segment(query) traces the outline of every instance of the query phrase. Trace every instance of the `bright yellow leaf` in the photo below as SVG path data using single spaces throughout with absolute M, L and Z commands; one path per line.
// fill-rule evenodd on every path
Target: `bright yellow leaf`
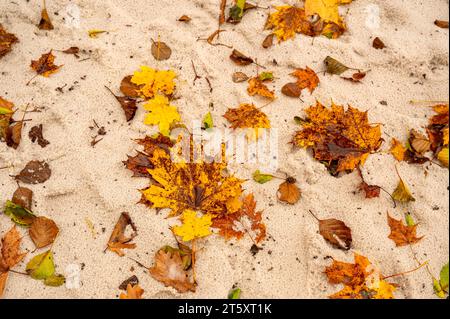
M 159 125 L 159 130 L 163 135 L 168 136 L 170 132 L 170 129 L 172 124 L 181 120 L 180 114 L 178 112 L 176 107 L 169 104 L 169 101 L 167 97 L 157 94 L 154 98 L 148 101 L 144 105 L 145 109 L 150 112 L 144 119 L 144 123 L 148 125 Z
M 437 156 L 439 160 L 443 164 L 448 167 L 449 165 L 449 149 L 450 148 L 446 147 L 439 152 Z
M 405 157 L 406 149 L 397 139 L 393 138 L 391 142 L 391 147 L 390 152 L 394 157 L 397 161 L 403 161 Z
M 180 226 L 173 226 L 173 232 L 177 235 L 181 237 L 183 241 L 187 242 L 195 239 L 207 236 L 211 234 L 210 226 L 212 225 L 212 220 L 211 215 L 207 214 L 197 218 L 197 212 L 190 210 L 185 210 L 183 214 L 182 220 L 183 224 Z
M 343 26 L 343 22 L 340 16 L 339 17 L 339 12 L 338 8 L 340 4 L 345 4 L 351 2 L 351 0 L 305 0 L 305 12 L 307 16 L 310 16 L 316 14 L 320 16 L 325 22 L 332 22 L 340 26 Z
M 131 82 L 141 87 L 139 92 L 141 97 L 147 99 L 152 98 L 159 93 L 167 95 L 173 94 L 175 87 L 174 80 L 176 76 L 175 72 L 171 70 L 156 70 L 147 66 L 141 66 L 141 70 L 135 72 L 131 79 Z

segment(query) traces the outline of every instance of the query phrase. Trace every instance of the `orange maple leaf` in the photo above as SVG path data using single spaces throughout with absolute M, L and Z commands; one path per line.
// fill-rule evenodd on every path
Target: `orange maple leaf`
M 120 299 L 142 299 L 142 294 L 143 296 L 144 291 L 139 285 L 135 285 L 133 286 L 130 284 L 128 284 L 127 287 L 127 292 L 125 293 L 121 293 L 120 295 Z
M 403 246 L 416 243 L 424 237 L 417 237 L 416 232 L 417 224 L 411 226 L 403 224 L 402 220 L 397 220 L 391 217 L 388 212 L 387 216 L 388 222 L 391 232 L 388 238 L 394 241 L 397 247 Z
M 275 95 L 273 91 L 269 90 L 269 89 L 259 77 L 254 77 L 250 79 L 249 78 L 248 84 L 249 82 L 249 86 L 247 90 L 250 96 L 258 95 L 264 97 L 271 99 L 275 99 Z

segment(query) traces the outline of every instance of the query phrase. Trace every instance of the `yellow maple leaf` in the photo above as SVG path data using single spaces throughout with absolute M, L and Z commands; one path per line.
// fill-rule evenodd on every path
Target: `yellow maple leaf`
M 340 26 L 344 26 L 342 19 L 339 15 L 339 11 L 338 8 L 340 4 L 348 4 L 353 0 L 305 0 L 305 12 L 307 16 L 310 16 L 316 14 L 320 16 L 323 21 L 328 22 L 332 22 Z
M 141 66 L 141 70 L 134 73 L 131 79 L 132 83 L 137 85 L 141 88 L 139 92 L 142 98 L 148 99 L 154 97 L 157 93 L 161 93 L 166 95 L 170 95 L 174 93 L 175 85 L 174 80 L 176 76 L 175 72 L 171 70 L 156 70 L 147 66 Z
M 147 171 L 156 182 L 142 192 L 146 202 L 151 208 L 171 208 L 171 216 L 178 215 L 187 209 L 199 211 L 216 215 L 221 215 L 237 211 L 241 206 L 234 204 L 234 199 L 240 197 L 242 193 L 242 185 L 243 181 L 232 175 L 225 175 L 224 172 L 227 166 L 226 162 L 214 162 L 210 163 L 202 162 L 185 162 L 181 161 L 173 162 L 169 153 L 161 148 L 156 148 L 148 159 L 153 168 Z
M 381 145 L 381 134 L 380 125 L 371 125 L 368 121 L 368 114 L 350 106 L 344 111 L 344 107 L 332 103 L 331 108 L 327 108 L 318 102 L 314 106 L 310 106 L 306 111 L 307 117 L 302 123 L 303 129 L 295 134 L 293 140 L 293 144 L 300 147 L 308 148 L 312 148 L 314 157 L 325 164 L 332 173 L 351 170 L 364 163 L 370 153 L 377 150 Z
M 390 152 L 394 157 L 397 161 L 403 161 L 405 157 L 406 149 L 397 139 L 393 138 L 391 142 L 391 145 Z
M 178 112 L 176 107 L 169 104 L 169 101 L 167 97 L 157 94 L 154 98 L 148 101 L 144 104 L 144 108 L 151 113 L 145 116 L 144 123 L 148 125 L 159 125 L 159 130 L 163 135 L 168 136 L 170 132 L 171 125 L 175 122 L 177 122 L 181 120 L 180 114 Z
M 173 226 L 173 232 L 177 235 L 181 237 L 183 241 L 187 242 L 195 239 L 207 236 L 211 234 L 210 226 L 212 225 L 212 216 L 208 214 L 204 214 L 202 217 L 197 217 L 197 212 L 190 210 L 184 210 L 182 217 L 182 226 Z

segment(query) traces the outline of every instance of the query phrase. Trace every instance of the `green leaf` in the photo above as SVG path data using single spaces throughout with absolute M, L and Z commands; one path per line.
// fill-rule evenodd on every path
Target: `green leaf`
M 53 255 L 50 250 L 46 252 L 36 256 L 27 264 L 26 269 L 27 273 L 34 279 L 41 280 L 46 279 L 50 277 L 54 274 L 55 270 L 53 259 Z
M 410 226 L 411 227 L 415 225 L 415 222 L 412 216 L 410 216 L 412 215 L 408 213 L 406 214 L 405 215 L 405 219 L 407 226 Z
M 274 76 L 272 72 L 263 72 L 259 74 L 259 79 L 262 81 L 273 80 L 274 78 Z
M 433 280 L 433 286 L 435 294 L 440 298 L 445 298 L 445 292 L 443 291 L 441 286 L 438 280 L 434 279 Z
M 36 217 L 33 212 L 23 207 L 12 202 L 12 201 L 8 200 L 6 203 L 4 211 L 5 214 L 10 217 L 13 222 L 21 226 L 29 227 L 32 223 L 35 217 Z
M 268 174 L 264 174 L 259 171 L 261 170 L 256 170 L 253 174 L 253 179 L 258 183 L 263 184 L 272 180 L 273 179 L 273 175 Z
M 0 115 L 12 114 L 13 112 L 13 111 L 7 108 L 1 107 L 0 108 Z
M 213 120 L 212 116 L 210 112 L 208 112 L 203 119 L 203 127 L 206 129 L 213 128 L 214 124 L 213 125 Z
M 442 289 L 448 293 L 449 281 L 449 265 L 448 263 L 442 267 L 440 274 L 440 285 Z
M 50 275 L 52 276 L 48 277 L 44 280 L 44 284 L 47 286 L 56 287 L 62 286 L 65 282 L 65 277 L 62 275 Z
M 231 290 L 228 295 L 228 299 L 240 299 L 241 291 L 240 287 L 235 289 Z
M 237 0 L 235 5 L 232 7 L 231 7 L 229 12 L 230 18 L 233 22 L 238 22 L 242 19 L 244 12 L 246 1 L 247 0 Z

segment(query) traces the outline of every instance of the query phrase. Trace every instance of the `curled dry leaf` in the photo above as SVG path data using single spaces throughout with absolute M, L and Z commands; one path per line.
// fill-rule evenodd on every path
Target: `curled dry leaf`
M 397 247 L 399 247 L 416 243 L 424 237 L 417 237 L 416 232 L 417 224 L 411 225 L 407 225 L 403 224 L 402 220 L 397 220 L 393 218 L 387 213 L 388 224 L 390 228 L 391 232 L 388 238 L 394 241 Z
M 45 217 L 39 216 L 34 219 L 29 230 L 29 234 L 37 249 L 39 249 L 47 246 L 53 243 L 57 236 L 59 232 L 59 228 L 54 221 Z
M 14 203 L 11 201 L 7 200 L 5 205 L 4 212 L 5 215 L 9 216 L 14 223 L 21 226 L 28 227 L 31 225 L 36 217 L 32 211 L 19 205 Z
M 249 78 L 245 73 L 241 72 L 234 72 L 232 76 L 232 80 L 234 83 L 238 83 L 247 81 Z
M 140 97 L 139 90 L 140 92 L 141 87 L 138 85 L 133 83 L 131 80 L 133 76 L 131 75 L 124 77 L 121 82 L 120 89 L 120 91 L 127 97 L 132 98 L 136 98 Z
M 1 58 L 11 51 L 11 48 L 14 43 L 18 42 L 18 41 L 17 37 L 13 34 L 7 32 L 3 27 L 1 23 L 0 26 L 0 58 Z
M 352 81 L 350 82 L 358 83 L 363 79 L 364 79 L 367 74 L 368 73 L 364 72 L 359 71 L 355 73 L 353 73 L 351 77 L 341 77 L 345 80 Z
M 383 42 L 379 37 L 377 37 L 373 40 L 373 44 L 372 44 L 375 49 L 383 49 L 385 48 L 385 44 Z
M 411 130 L 409 140 L 409 144 L 415 153 L 417 153 L 421 155 L 429 151 L 431 146 L 431 144 L 429 140 L 422 134 L 414 130 Z
M 393 196 L 391 197 L 400 202 L 406 202 L 415 201 L 415 199 L 411 193 L 409 189 L 401 177 L 399 175 L 400 180 L 397 186 L 392 195 Z
M 354 256 L 355 263 L 354 264 L 343 262 L 333 259 L 333 262 L 331 266 L 326 267 L 325 272 L 329 282 L 333 284 L 343 284 L 344 288 L 338 292 L 330 296 L 331 299 L 394 299 L 393 293 L 396 289 L 395 285 L 385 281 L 384 277 L 371 263 L 366 257 L 355 253 Z
M 186 22 L 186 23 L 191 21 L 192 20 L 189 16 L 185 15 L 182 15 L 179 19 L 178 17 L 178 21 L 182 22 Z
M 272 100 L 275 99 L 275 95 L 273 91 L 269 90 L 269 88 L 265 85 L 263 79 L 262 81 L 259 77 L 256 77 L 252 78 L 248 81 L 249 85 L 247 89 L 248 94 L 251 96 L 258 95 Z
M 55 57 L 52 53 L 52 51 L 48 51 L 50 52 L 44 54 L 37 60 L 32 60 L 31 64 L 31 68 L 39 75 L 41 75 L 45 77 L 47 77 L 54 73 L 58 71 L 62 66 L 58 66 L 54 64 Z
M 441 28 L 445 28 L 448 29 L 449 27 L 449 21 L 440 20 L 436 20 L 435 19 L 434 24 L 437 26 Z
M 162 282 L 166 287 L 169 286 L 175 288 L 178 292 L 183 293 L 190 291 L 195 292 L 195 284 L 190 279 L 189 272 L 184 269 L 182 258 L 178 250 L 169 250 L 162 248 L 155 253 L 155 265 L 151 268 L 149 270 L 150 275 L 156 280 Z
M 47 146 L 47 145 L 51 143 L 43 137 L 43 126 L 42 124 L 38 124 L 40 125 L 33 126 L 30 130 L 28 135 L 30 139 L 33 143 L 37 141 L 38 145 L 39 145 L 43 148 Z
M 242 53 L 235 49 L 232 52 L 231 56 L 230 54 L 230 59 L 236 64 L 241 66 L 245 66 L 254 63 L 254 61 L 252 58 L 248 57 Z
M 12 121 L 12 117 L 14 113 L 13 109 L 14 105 L 12 102 L 6 100 L 1 97 L 0 98 L 0 140 L 8 141 L 10 136 L 10 126 Z
M 319 220 L 319 232 L 325 240 L 335 247 L 343 250 L 347 250 L 351 248 L 352 240 L 351 229 L 343 222 L 339 220 L 335 219 L 326 219 L 324 220 Z
M 63 53 L 67 54 L 71 54 L 75 56 L 76 58 L 80 58 L 79 57 L 78 53 L 79 55 L 80 49 L 77 47 L 71 47 L 67 49 L 62 51 Z
M 335 59 L 329 56 L 327 56 L 324 61 L 326 68 L 326 72 L 331 74 L 340 75 L 350 69 L 350 68 L 346 66 L 342 63 Z
M 121 283 L 119 287 L 120 290 L 127 290 L 128 285 L 134 286 L 139 284 L 139 280 L 137 276 L 135 275 L 134 275 L 129 278 Z
M 15 178 L 17 180 L 27 184 L 36 184 L 43 183 L 49 179 L 51 175 L 51 170 L 49 166 L 46 162 L 33 160 L 27 163 L 25 167 Z
M 291 177 L 288 177 L 284 182 L 280 184 L 277 194 L 278 198 L 280 201 L 285 202 L 292 205 L 296 203 L 297 203 L 300 198 L 301 194 L 300 189 L 296 186 L 296 182 L 295 178 Z
M 136 246 L 136 244 L 130 243 L 133 239 L 133 238 L 137 236 L 137 229 L 127 212 L 123 212 L 119 218 L 118 222 L 116 224 L 108 242 L 108 249 L 113 252 L 122 257 L 125 253 L 121 249 L 134 249 Z M 130 226 L 133 232 L 128 238 L 125 233 L 128 226 Z
M 20 252 L 21 236 L 17 230 L 15 226 L 9 230 L 1 240 L 0 263 L 0 298 L 2 297 L 6 284 L 8 277 L 9 270 L 22 261 L 26 254 Z
M 7 135 L 6 142 L 8 146 L 17 149 L 21 141 L 22 135 L 23 121 L 18 121 L 9 126 L 8 130 L 7 131 Z
M 142 299 L 142 294 L 143 296 L 144 291 L 138 284 L 134 285 L 128 284 L 126 288 L 126 295 L 125 293 L 121 293 L 120 295 L 120 299 Z
M 270 48 L 273 44 L 273 40 L 275 35 L 272 33 L 268 35 L 267 35 L 262 44 L 262 47 L 268 49 L 266 48 Z
M 132 120 L 134 117 L 137 110 L 136 100 L 127 96 L 118 96 L 113 93 L 109 88 L 105 86 L 108 90 L 116 99 L 119 103 L 124 111 L 127 122 Z
M 169 59 L 171 57 L 172 51 L 171 49 L 165 42 L 157 41 L 156 42 L 152 40 L 151 52 L 153 56 L 157 61 L 161 61 Z
M 33 191 L 28 188 L 19 186 L 16 190 L 13 195 L 12 200 L 13 203 L 31 211 Z

